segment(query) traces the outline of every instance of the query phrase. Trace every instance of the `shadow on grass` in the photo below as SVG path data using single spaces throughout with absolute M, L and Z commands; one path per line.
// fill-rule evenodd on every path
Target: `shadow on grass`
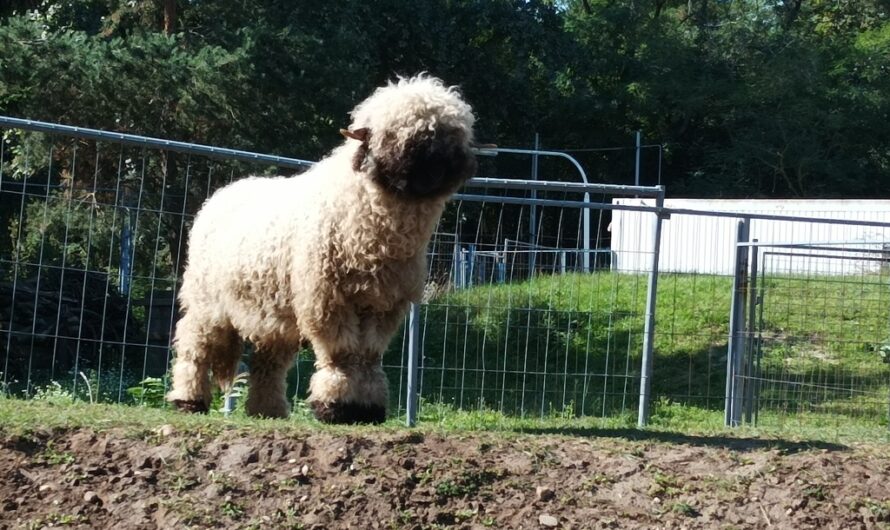
M 628 428 L 538 428 L 532 427 L 515 430 L 524 434 L 555 435 L 562 435 L 582 437 L 617 438 L 633 441 L 645 441 L 696 446 L 700 447 L 723 448 L 735 451 L 751 451 L 777 449 L 783 454 L 791 454 L 813 450 L 823 450 L 835 452 L 851 450 L 846 445 L 818 440 L 797 441 L 778 439 L 745 438 L 719 435 L 693 435 L 675 432 L 656 431 Z

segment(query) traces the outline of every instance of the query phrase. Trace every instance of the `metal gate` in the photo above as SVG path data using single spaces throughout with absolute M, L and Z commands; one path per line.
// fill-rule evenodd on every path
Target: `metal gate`
M 863 241 L 807 245 L 747 242 L 747 227 L 743 222 L 740 226 L 735 285 L 732 307 L 730 351 L 727 370 L 726 424 L 731 425 L 748 424 L 769 426 L 797 423 L 819 426 L 861 424 L 864 428 L 887 423 L 890 386 L 890 263 L 885 243 Z

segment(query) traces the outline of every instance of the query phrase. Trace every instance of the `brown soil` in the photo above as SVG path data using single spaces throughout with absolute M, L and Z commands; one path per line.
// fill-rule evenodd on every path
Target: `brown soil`
M 246 434 L 241 430 L 212 435 L 177 431 L 166 425 L 154 432 L 68 430 L 21 436 L 0 435 L 0 529 L 53 527 L 134 529 L 149 528 L 500 528 L 877 528 L 890 526 L 890 458 L 883 449 L 667 435 L 629 431 L 599 431 L 568 436 L 543 433 L 516 435 L 374 431 L 343 435 L 327 431 L 301 434 Z M 646 436 L 640 440 L 627 440 L 627 436 Z

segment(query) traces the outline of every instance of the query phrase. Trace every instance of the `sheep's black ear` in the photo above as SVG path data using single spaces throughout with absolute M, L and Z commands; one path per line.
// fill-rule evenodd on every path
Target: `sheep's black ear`
M 359 141 L 363 143 L 367 143 L 370 133 L 369 128 L 361 128 L 354 130 L 340 129 L 341 135 L 348 139 L 354 139 Z

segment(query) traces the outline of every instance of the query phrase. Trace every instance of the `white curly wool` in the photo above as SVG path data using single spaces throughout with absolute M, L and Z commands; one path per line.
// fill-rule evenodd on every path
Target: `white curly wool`
M 309 401 L 320 420 L 334 422 L 383 421 L 388 395 L 380 358 L 405 314 L 409 302 L 420 300 L 426 275 L 425 255 L 427 244 L 448 198 L 476 169 L 471 149 L 473 112 L 456 91 L 435 78 L 420 76 L 382 86 L 354 109 L 351 138 L 307 172 L 294 178 L 245 178 L 218 191 L 201 207 L 190 233 L 188 261 L 179 295 L 183 314 L 176 327 L 173 387 L 167 398 L 186 410 L 207 410 L 211 393 L 209 371 L 222 387 L 232 381 L 245 339 L 253 343 L 247 413 L 282 418 L 290 411 L 285 395 L 285 375 L 302 343 L 310 341 L 316 354 L 316 372 L 311 379 Z

